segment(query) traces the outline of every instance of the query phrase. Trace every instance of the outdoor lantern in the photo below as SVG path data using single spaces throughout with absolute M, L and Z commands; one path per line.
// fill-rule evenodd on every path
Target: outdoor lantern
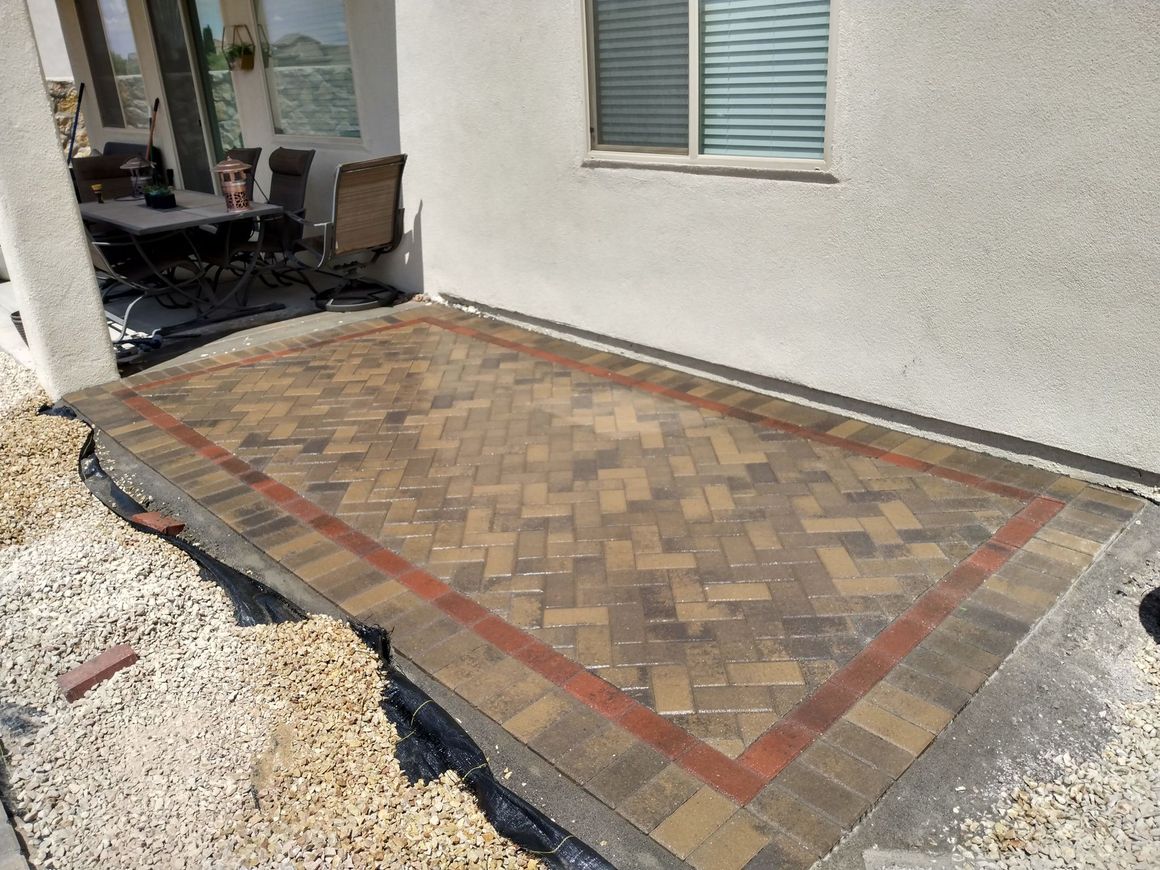
M 129 171 L 131 177 L 132 193 L 132 198 L 141 198 L 144 194 L 144 188 L 153 175 L 154 164 L 139 156 L 134 156 L 124 163 L 120 168 Z
M 215 166 L 214 171 L 221 177 L 221 187 L 226 203 L 227 212 L 249 211 L 250 203 L 247 188 L 247 172 L 252 166 L 234 158 L 227 158 Z

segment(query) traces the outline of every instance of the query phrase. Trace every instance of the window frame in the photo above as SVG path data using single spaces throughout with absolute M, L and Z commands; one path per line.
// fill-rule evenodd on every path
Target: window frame
M 74 0 L 73 5 L 89 72 L 100 125 L 107 129 L 123 131 L 128 135 L 145 133 L 148 129 L 148 123 L 139 126 L 129 122 L 129 117 L 118 79 L 105 13 L 99 0 Z M 144 80 L 144 71 L 137 30 L 133 26 L 131 0 L 126 0 L 126 18 L 135 53 L 139 76 Z M 112 93 L 105 92 L 106 83 L 112 85 Z M 116 113 L 112 112 L 113 107 L 110 100 L 114 98 L 116 102 Z M 107 81 L 98 81 L 107 75 Z
M 693 170 L 765 170 L 827 174 L 831 168 L 833 111 L 835 90 L 836 14 L 841 0 L 831 0 L 827 47 L 826 113 L 824 128 L 823 156 L 819 158 L 803 158 L 700 154 L 701 90 L 701 67 L 700 0 L 689 0 L 689 145 L 686 154 L 675 150 L 646 147 L 604 146 L 599 145 L 596 73 L 595 0 L 583 0 L 583 55 L 586 68 L 586 138 L 588 159 L 598 165 L 653 165 L 657 168 L 669 167 Z
M 266 63 L 260 45 L 255 56 L 255 67 L 261 72 L 272 141 L 276 144 L 288 147 L 304 147 L 317 144 L 332 148 L 346 145 L 356 149 L 365 149 L 365 135 L 364 114 L 360 96 L 362 91 L 358 83 L 358 67 L 355 56 L 355 46 L 350 25 L 349 2 L 341 0 L 350 56 L 352 93 L 359 130 L 358 136 L 338 136 L 322 134 L 287 132 L 279 132 L 277 128 L 278 112 L 275 106 L 275 96 L 269 72 L 271 68 Z M 251 0 L 250 4 L 253 23 L 260 41 L 266 39 L 265 3 L 277 0 Z

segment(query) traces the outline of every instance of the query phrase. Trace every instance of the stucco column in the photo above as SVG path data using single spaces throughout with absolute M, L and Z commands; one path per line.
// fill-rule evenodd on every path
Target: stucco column
M 53 400 L 70 391 L 116 379 L 115 360 L 75 196 L 60 149 L 38 57 L 26 0 L 0 0 L 0 94 L 4 95 L 4 120 L 0 127 L 0 240 L 39 380 Z

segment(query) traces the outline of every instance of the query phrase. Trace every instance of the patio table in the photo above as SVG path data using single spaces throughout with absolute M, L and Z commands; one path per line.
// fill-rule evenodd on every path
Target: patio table
M 257 243 L 260 250 L 266 222 L 260 219 L 283 215 L 283 207 L 270 203 L 253 203 L 247 211 L 227 211 L 223 197 L 196 191 L 176 190 L 177 208 L 155 209 L 147 207 L 141 199 L 118 199 L 101 202 L 87 202 L 79 204 L 83 221 L 112 226 L 125 232 L 133 242 L 143 260 L 152 267 L 148 256 L 139 242 L 164 233 L 184 234 L 188 230 L 199 227 L 224 224 L 235 221 L 257 219 L 258 232 Z M 170 335 L 201 325 L 284 308 L 280 303 L 254 307 L 229 307 L 236 300 L 243 300 L 254 277 L 258 258 L 251 257 L 238 281 L 221 298 L 215 298 L 202 281 L 197 281 L 207 298 L 206 304 L 193 319 L 159 329 L 158 335 Z M 205 267 L 195 245 L 190 241 L 191 262 L 197 264 L 197 275 L 204 275 Z M 157 277 L 165 284 L 171 283 L 158 272 Z M 220 314 L 228 309 L 226 316 Z

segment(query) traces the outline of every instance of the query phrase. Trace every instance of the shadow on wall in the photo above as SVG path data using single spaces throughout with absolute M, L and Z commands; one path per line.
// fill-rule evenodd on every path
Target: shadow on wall
M 405 234 L 404 240 L 392 259 L 390 270 L 393 283 L 401 289 L 418 293 L 424 293 L 424 268 L 422 248 L 422 217 L 423 203 L 421 199 L 411 222 L 411 230 Z

